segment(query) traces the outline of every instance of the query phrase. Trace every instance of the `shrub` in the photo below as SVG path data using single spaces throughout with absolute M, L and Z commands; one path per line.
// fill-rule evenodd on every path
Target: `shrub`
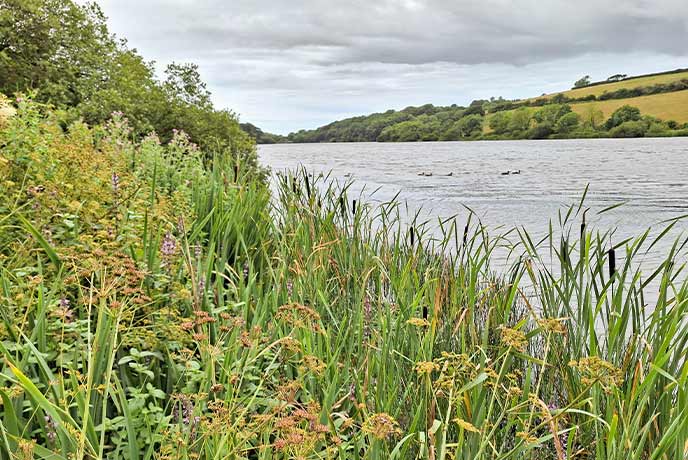
M 625 138 L 644 137 L 648 129 L 647 125 L 641 121 L 627 121 L 622 123 L 614 128 L 610 130 L 610 136 L 618 138 Z
M 552 125 L 548 122 L 542 122 L 537 124 L 528 131 L 527 137 L 531 139 L 545 139 L 549 137 L 554 131 Z
M 641 114 L 639 109 L 635 107 L 628 105 L 624 105 L 613 112 L 609 119 L 607 121 L 605 125 L 608 130 L 618 126 L 625 122 L 632 121 L 637 121 L 641 119 Z
M 575 130 L 578 126 L 581 118 L 578 114 L 573 112 L 569 112 L 562 116 L 556 123 L 555 128 L 556 132 L 560 134 L 568 134 Z

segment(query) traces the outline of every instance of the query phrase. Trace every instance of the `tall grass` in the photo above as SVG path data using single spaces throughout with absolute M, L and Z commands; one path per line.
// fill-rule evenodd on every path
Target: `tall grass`
M 372 206 L 348 194 L 348 185 L 296 171 L 279 176 L 272 193 L 255 172 L 222 155 L 207 164 L 183 138 L 164 148 L 152 139 L 133 145 L 121 120 L 101 130 L 76 126 L 62 134 L 51 119 L 26 106 L 2 133 L 5 217 L 0 218 L 0 285 L 2 313 L 0 447 L 2 458 L 251 459 L 321 458 L 524 459 L 684 459 L 688 438 L 686 342 L 688 338 L 685 240 L 677 240 L 656 270 L 639 266 L 644 253 L 658 243 L 647 234 L 609 246 L 610 235 L 584 225 L 583 203 L 565 210 L 546 238 L 536 241 L 523 228 L 494 236 L 473 216 L 464 228 L 454 220 L 438 222 L 439 234 L 417 218 L 406 225 L 399 201 Z M 495 268 L 496 252 L 508 250 L 512 264 L 505 270 Z M 79 157 L 87 159 L 76 179 L 69 165 Z M 98 211 L 77 207 L 74 203 L 100 202 Z

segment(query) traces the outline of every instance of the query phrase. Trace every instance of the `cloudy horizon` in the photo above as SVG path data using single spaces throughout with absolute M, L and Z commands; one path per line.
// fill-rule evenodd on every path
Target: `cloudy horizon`
M 104 0 L 99 3 L 107 16 L 111 31 L 124 38 L 148 60 L 155 60 L 159 69 L 171 62 L 196 62 L 218 108 L 232 108 L 241 118 L 271 132 L 284 134 L 301 129 L 311 129 L 341 118 L 429 103 L 437 105 L 468 104 L 472 100 L 492 97 L 521 98 L 568 89 L 576 79 L 588 74 L 596 81 L 618 73 L 633 75 L 688 67 L 688 5 L 678 0 L 632 0 L 619 3 L 609 0 L 551 1 L 544 4 L 530 0 L 459 0 L 381 0 L 375 3 L 359 0 L 330 5 L 321 0 L 306 0 L 299 2 L 235 0 L 228 6 L 217 0 L 196 1 L 186 0 Z

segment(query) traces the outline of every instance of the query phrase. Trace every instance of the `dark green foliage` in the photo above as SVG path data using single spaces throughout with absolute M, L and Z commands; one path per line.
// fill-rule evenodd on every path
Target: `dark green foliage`
M 644 122 L 640 121 L 626 121 L 610 130 L 611 137 L 624 138 L 643 137 L 647 131 L 648 127 Z
M 504 134 L 508 132 L 511 115 L 507 112 L 498 112 L 490 119 L 489 124 L 490 129 L 496 134 Z
M 103 14 L 96 5 L 79 6 L 70 0 L 0 0 L 0 91 L 8 94 L 33 88 L 41 88 L 39 99 L 60 106 L 76 106 L 89 98 L 108 81 L 108 71 L 112 65 L 113 55 L 118 45 L 108 31 Z
M 279 135 L 270 133 L 264 131 L 258 127 L 250 123 L 240 123 L 240 128 L 255 140 L 257 144 L 273 144 L 283 142 L 285 140 L 284 136 Z
M 640 109 L 628 105 L 624 105 L 613 112 L 611 116 L 607 121 L 605 125 L 608 130 L 616 127 L 626 122 L 631 121 L 637 121 L 641 119 Z
M 573 88 L 580 88 L 588 86 L 591 84 L 591 79 L 589 75 L 586 75 L 575 82 Z
M 615 82 L 620 81 L 626 78 L 627 76 L 627 74 L 617 74 L 610 76 L 607 80 L 607 82 Z
M 109 33 L 103 13 L 96 4 L 80 5 L 71 0 L 0 0 L 0 92 L 7 94 L 35 91 L 35 99 L 63 110 L 65 121 L 81 119 L 92 125 L 104 122 L 115 112 L 124 113 L 133 129 L 133 136 L 140 138 L 152 131 L 156 131 L 164 143 L 173 138 L 175 130 L 183 130 L 208 153 L 229 152 L 255 165 L 254 143 L 240 128 L 236 116 L 231 111 L 215 109 L 196 65 L 172 63 L 166 70 L 164 81 L 156 79 L 152 64 L 144 60 L 137 52 Z
M 537 124 L 528 131 L 528 138 L 533 139 L 545 139 L 549 137 L 554 131 L 552 124 L 548 122 L 542 122 Z
M 561 117 L 571 112 L 571 107 L 567 104 L 550 104 L 535 112 L 533 115 L 534 120 L 539 123 L 548 123 L 553 126 L 554 126 Z
M 478 114 L 473 114 L 462 118 L 453 124 L 451 128 L 444 133 L 442 140 L 459 140 L 471 138 L 481 134 L 483 129 L 483 117 Z
M 580 122 L 581 117 L 577 114 L 573 112 L 570 112 L 563 115 L 557 122 L 555 126 L 555 130 L 560 134 L 568 134 L 575 130 L 578 126 Z
M 524 106 L 504 112 L 502 108 L 511 103 L 503 100 L 487 101 L 474 101 L 469 108 L 453 106 L 441 107 L 429 105 L 418 107 L 408 107 L 400 111 L 390 111 L 338 121 L 310 131 L 303 130 L 284 137 L 264 133 L 257 128 L 244 125 L 246 130 L 261 143 L 284 142 L 306 143 L 317 142 L 392 142 L 451 141 L 485 139 L 536 139 L 581 137 L 588 138 L 615 135 L 608 131 L 626 122 L 643 120 L 644 133 L 639 135 L 636 125 L 630 133 L 627 126 L 615 132 L 618 137 L 636 137 L 650 131 L 653 136 L 680 136 L 682 126 L 675 122 L 667 122 L 651 117 L 643 117 L 638 109 L 627 105 L 620 108 L 605 122 L 603 113 L 592 105 L 580 115 L 574 112 L 568 103 L 556 104 L 547 102 L 535 109 Z M 489 130 L 486 134 L 483 129 L 486 124 Z M 481 116 L 480 111 L 484 111 L 487 115 Z

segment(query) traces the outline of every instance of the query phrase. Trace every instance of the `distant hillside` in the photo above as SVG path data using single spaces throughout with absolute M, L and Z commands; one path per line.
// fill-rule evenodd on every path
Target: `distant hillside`
M 623 89 L 628 89 L 640 87 L 647 87 L 660 84 L 667 84 L 679 81 L 688 78 L 688 69 L 679 69 L 665 72 L 628 77 L 615 81 L 610 81 L 596 82 L 580 88 L 576 88 L 562 92 L 566 96 L 572 98 L 582 97 L 592 95 L 599 96 L 606 92 L 611 92 Z
M 265 132 L 258 127 L 250 123 L 240 123 L 240 128 L 245 132 L 255 139 L 258 144 L 271 144 L 283 142 L 286 140 L 283 136 L 275 134 Z
M 303 130 L 284 136 L 276 136 L 263 133 L 264 142 L 351 142 L 376 141 L 380 142 L 497 139 L 603 137 L 678 136 L 688 135 L 688 69 L 678 69 L 673 71 L 628 77 L 623 75 L 612 76 L 610 81 L 589 83 L 582 87 L 529 99 L 509 100 L 494 98 L 474 101 L 467 106 L 435 106 L 431 104 L 343 119 L 312 130 Z M 637 109 L 629 111 L 627 106 Z

